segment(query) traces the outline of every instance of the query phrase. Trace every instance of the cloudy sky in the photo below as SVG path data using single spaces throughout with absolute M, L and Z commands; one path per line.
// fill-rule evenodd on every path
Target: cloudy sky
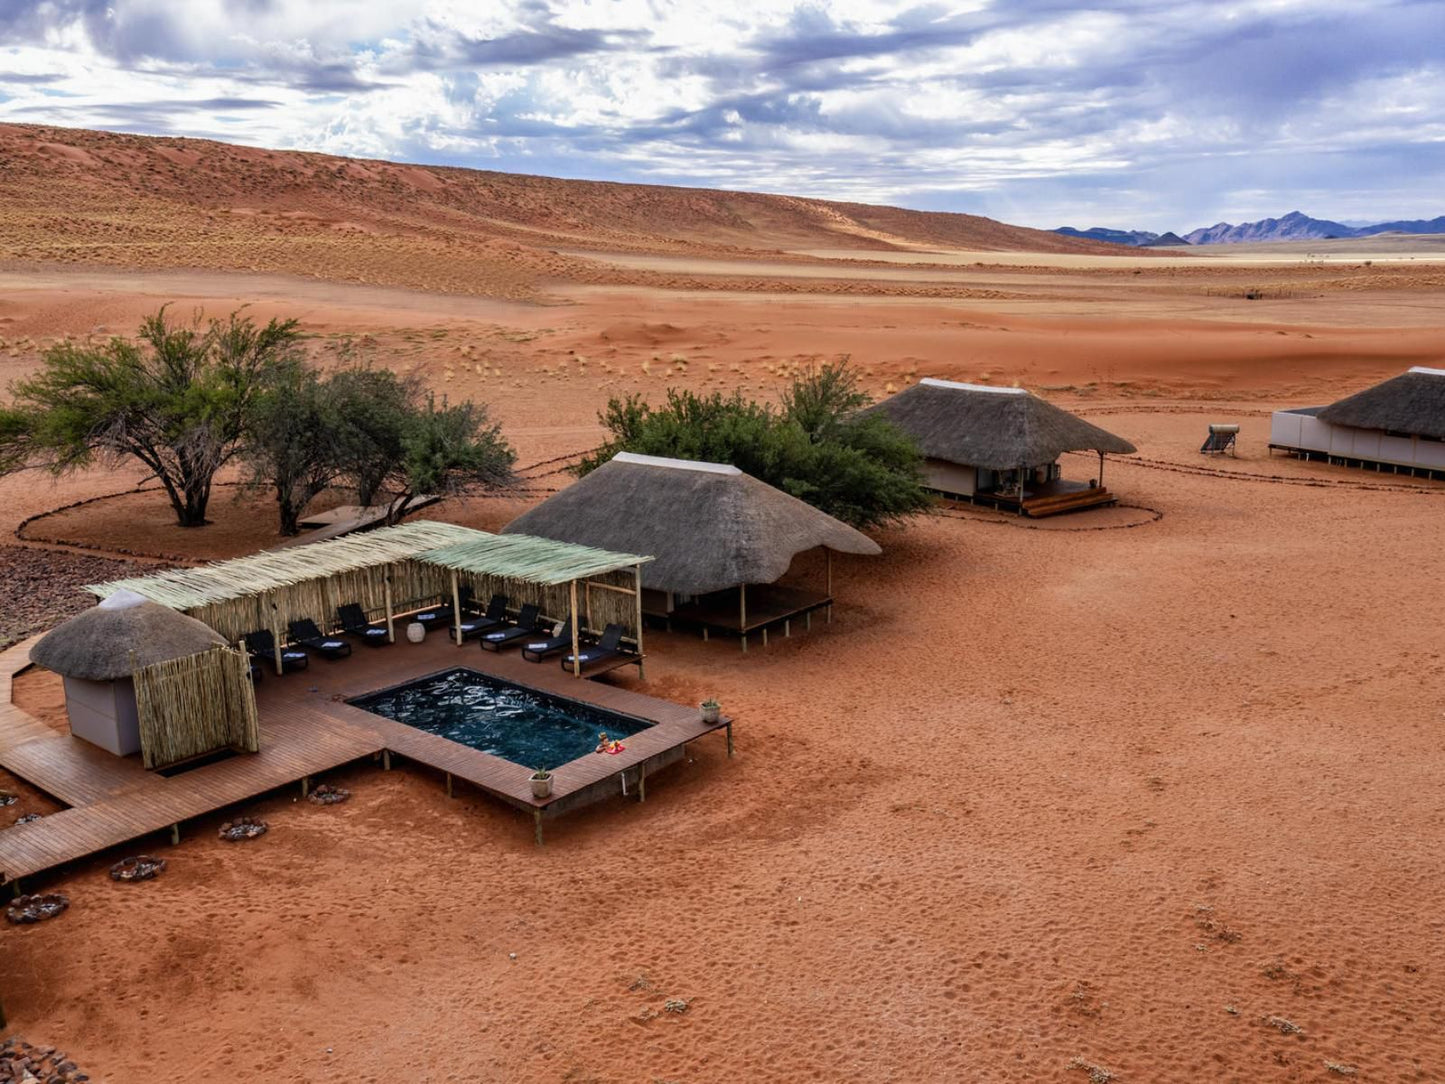
M 240 143 L 575 177 L 742 188 L 985 214 L 1020 224 L 1184 229 L 1302 209 L 1319 217 L 1364 221 L 1445 214 L 1445 4 L 1438 0 L 1108 0 L 1088 6 L 1061 0 L 943 2 L 696 0 L 0 0 L 0 120 L 215 138 Z

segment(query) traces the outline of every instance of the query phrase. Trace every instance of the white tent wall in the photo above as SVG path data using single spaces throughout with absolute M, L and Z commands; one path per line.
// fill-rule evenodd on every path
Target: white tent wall
M 1445 442 L 1418 437 L 1393 436 L 1379 431 L 1332 425 L 1309 414 L 1286 410 L 1274 412 L 1271 419 L 1270 446 L 1276 449 L 1311 452 L 1339 458 L 1360 460 L 1372 463 L 1445 471 Z

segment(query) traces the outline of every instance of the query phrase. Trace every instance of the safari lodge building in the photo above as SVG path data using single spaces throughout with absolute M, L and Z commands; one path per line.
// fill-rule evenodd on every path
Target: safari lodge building
M 1133 454 L 1136 446 L 1020 388 L 979 385 L 928 378 L 869 409 L 881 413 L 909 435 L 925 456 L 924 473 L 926 486 L 946 496 L 1038 517 L 1114 503 L 1117 498 L 1102 485 L 1105 453 Z M 1059 459 L 1064 452 L 1091 451 L 1098 453 L 1098 473 L 1086 483 L 1063 479 Z
M 1277 411 L 1272 415 L 1269 447 L 1303 459 L 1445 480 L 1445 369 L 1414 367 L 1407 372 L 1324 407 L 1303 407 Z

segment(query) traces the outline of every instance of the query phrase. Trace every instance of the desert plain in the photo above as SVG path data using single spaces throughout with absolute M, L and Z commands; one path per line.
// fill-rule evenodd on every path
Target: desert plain
M 737 758 L 709 738 L 649 787 L 646 803 L 615 800 L 558 821 L 540 849 L 521 815 L 418 770 L 361 764 L 334 774 L 354 798 L 324 811 L 281 791 L 248 804 L 273 830 L 247 848 L 217 842 L 219 815 L 189 827 L 163 878 L 137 887 L 111 884 L 104 854 L 47 876 L 73 903 L 58 921 L 4 931 L 0 987 L 12 1034 L 61 1047 L 96 1080 L 475 1081 L 1421 1081 L 1445 1079 L 1445 866 L 1441 859 L 1445 484 L 1292 460 L 1267 449 L 1270 410 L 1328 401 L 1445 354 L 1445 262 L 1435 249 L 1373 238 L 1368 254 L 1284 247 L 1230 254 L 1131 253 L 991 223 L 803 201 L 575 184 L 89 133 L 0 126 L 0 377 L 24 376 L 54 341 L 129 333 L 155 307 L 298 317 L 318 365 L 361 358 L 419 373 L 441 394 L 485 401 L 518 451 L 520 490 L 444 503 L 425 514 L 494 530 L 568 480 L 555 463 L 598 444 L 608 396 L 681 387 L 772 396 L 797 368 L 846 355 L 879 398 L 924 376 L 1024 386 L 1137 444 L 1105 467 L 1119 507 L 1038 521 L 954 507 L 875 533 L 884 555 L 836 561 L 835 620 L 747 653 L 680 632 L 649 635 L 645 692 L 686 703 L 714 695 L 737 720 Z M 268 501 L 234 486 L 217 498 L 211 527 L 181 531 L 138 470 L 0 478 L 0 639 L 22 640 L 88 604 L 78 585 L 163 564 L 238 555 L 277 542 Z M 27 670 L 10 693 L 24 710 L 63 727 L 58 678 Z M 1197 450 L 1211 421 L 1242 425 L 1237 457 L 1203 458 Z M 20 781 L 11 815 L 57 808 Z M 1066 456 L 1065 476 L 1090 477 L 1092 458 Z M 817 579 L 820 561 L 805 554 L 789 575 Z

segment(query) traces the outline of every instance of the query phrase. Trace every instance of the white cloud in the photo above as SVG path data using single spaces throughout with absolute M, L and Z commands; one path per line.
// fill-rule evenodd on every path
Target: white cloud
M 1034 225 L 1056 225 L 1060 219 L 1184 230 L 1248 199 L 1261 201 L 1249 214 L 1277 213 L 1302 194 L 1319 201 L 1312 213 L 1354 216 L 1386 176 L 1392 212 L 1432 215 L 1445 166 L 1445 81 L 1438 55 L 1438 14 L 1427 0 L 1226 0 L 1102 0 L 1070 11 L 1052 0 L 940 3 L 677 0 L 433 0 L 404 7 L 375 0 L 109 0 L 49 0 L 1 7 L 0 120 L 224 137 L 252 144 L 551 171 L 577 176 L 727 185 L 1007 214 Z

